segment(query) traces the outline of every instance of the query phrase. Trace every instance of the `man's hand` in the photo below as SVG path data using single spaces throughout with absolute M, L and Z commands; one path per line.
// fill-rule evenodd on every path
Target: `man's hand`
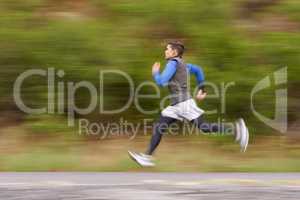
M 196 99 L 200 101 L 204 99 L 206 97 L 207 93 L 205 92 L 201 89 L 200 89 L 197 94 L 196 97 Z
M 159 72 L 160 68 L 160 62 L 155 62 L 152 67 L 152 73 L 153 75 L 158 72 Z

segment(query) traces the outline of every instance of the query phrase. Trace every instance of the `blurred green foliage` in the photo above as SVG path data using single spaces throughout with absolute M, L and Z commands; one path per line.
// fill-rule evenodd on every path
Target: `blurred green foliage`
M 226 98 L 226 114 L 219 113 L 207 116 L 212 120 L 221 115 L 229 120 L 242 116 L 246 118 L 251 134 L 249 151 L 242 155 L 237 151 L 238 145 L 232 143 L 232 138 L 200 135 L 188 137 L 184 140 L 180 137 L 166 137 L 165 142 L 160 148 L 161 161 L 155 171 L 292 171 L 299 171 L 299 144 L 295 138 L 269 136 L 272 130 L 255 118 L 250 109 L 250 93 L 257 82 L 283 67 L 288 66 L 288 114 L 290 123 L 299 123 L 300 73 L 300 4 L 299 0 L 279 0 L 266 4 L 262 1 L 242 0 L 153 0 L 147 1 L 125 0 L 0 0 L 0 167 L 0 171 L 59 171 L 63 170 L 84 171 L 138 171 L 139 169 L 127 156 L 125 152 L 130 148 L 131 142 L 123 138 L 102 140 L 100 145 L 96 137 L 79 135 L 73 128 L 67 127 L 67 113 L 46 115 L 22 115 L 22 123 L 8 128 L 2 118 L 15 118 L 20 112 L 13 99 L 13 86 L 16 79 L 20 74 L 29 69 L 46 69 L 52 67 L 65 72 L 65 76 L 55 81 L 71 82 L 90 81 L 99 90 L 99 70 L 110 69 L 119 69 L 130 75 L 136 86 L 145 81 L 152 81 L 151 66 L 156 60 L 165 63 L 163 53 L 166 40 L 175 39 L 183 40 L 187 49 L 185 61 L 199 65 L 203 68 L 207 81 L 217 84 L 235 82 L 228 90 Z M 129 86 L 126 79 L 112 76 L 105 76 L 104 100 L 105 108 L 120 108 L 128 99 Z M 28 106 L 35 107 L 47 106 L 47 82 L 44 77 L 35 76 L 25 81 L 22 90 L 22 98 Z M 94 121 L 118 121 L 120 117 L 136 122 L 144 118 L 156 118 L 158 114 L 146 115 L 140 113 L 133 105 L 124 112 L 113 115 L 100 114 L 98 109 L 84 117 Z M 254 100 L 256 108 L 263 114 L 270 117 L 274 115 L 275 97 L 274 93 L 276 86 L 272 86 L 256 95 Z M 85 107 L 91 99 L 87 90 L 81 89 L 76 94 L 76 106 Z M 220 99 L 208 99 L 198 105 L 206 110 L 220 109 Z M 140 100 L 142 107 L 148 110 L 158 108 L 159 99 Z M 148 137 L 138 136 L 134 143 L 142 149 L 148 144 Z M 142 90 L 143 94 L 152 94 L 154 89 L 149 87 Z M 164 95 L 168 94 L 166 89 L 162 89 Z M 209 94 L 214 92 L 208 88 Z M 68 104 L 66 97 L 64 103 Z
M 253 10 L 246 8 L 247 12 L 254 12 L 251 16 L 245 19 L 240 12 L 246 1 L 192 0 L 155 0 L 139 2 L 132 0 L 115 0 L 111 1 L 93 0 L 70 1 L 42 0 L 31 0 L 23 1 L 1 0 L 0 5 L 0 109 L 16 109 L 12 96 L 13 83 L 19 75 L 27 69 L 45 69 L 52 67 L 66 71 L 63 82 L 86 80 L 92 82 L 99 90 L 99 69 L 119 69 L 129 74 L 134 80 L 137 85 L 145 80 L 151 80 L 151 64 L 157 60 L 163 61 L 164 42 L 168 39 L 183 39 L 187 47 L 186 61 L 202 66 L 208 81 L 216 83 L 235 81 L 236 85 L 227 92 L 227 111 L 225 115 L 230 119 L 239 116 L 243 116 L 258 127 L 257 121 L 250 111 L 250 91 L 257 82 L 281 67 L 288 66 L 288 87 L 291 94 L 299 93 L 296 86 L 300 81 L 298 77 L 300 58 L 300 36 L 299 32 L 300 4 L 295 0 L 284 1 L 270 5 L 261 11 Z M 44 78 L 34 78 L 26 82 L 22 90 L 22 95 L 28 105 L 39 107 L 47 104 L 47 84 Z M 105 104 L 114 107 L 121 107 L 128 99 L 128 85 L 126 80 L 107 77 L 105 88 Z M 258 95 L 256 101 L 263 114 L 270 115 L 274 107 L 274 92 Z M 259 22 L 264 19 L 272 19 L 274 15 L 285 16 L 297 26 L 287 28 L 273 21 L 273 26 L 277 26 L 275 31 Z M 132 106 L 127 111 L 119 114 L 133 120 L 145 117 Z M 76 105 L 84 107 L 91 97 L 84 91 L 79 91 L 76 100 Z M 221 102 L 217 100 L 208 100 L 200 105 L 205 109 L 219 107 Z M 158 100 L 145 100 L 141 105 L 152 109 L 158 107 Z M 95 112 L 87 116 L 92 119 L 105 120 L 111 117 Z M 290 111 L 291 119 L 296 119 L 299 114 Z M 297 100 L 291 95 L 289 103 L 293 103 Z M 151 93 L 149 88 L 145 93 Z

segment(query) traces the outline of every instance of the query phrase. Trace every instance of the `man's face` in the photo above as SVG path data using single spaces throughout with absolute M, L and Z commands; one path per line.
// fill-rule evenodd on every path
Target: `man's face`
M 177 51 L 176 50 L 171 48 L 171 45 L 167 45 L 166 49 L 165 50 L 165 59 L 169 59 L 170 58 L 178 56 L 177 55 Z

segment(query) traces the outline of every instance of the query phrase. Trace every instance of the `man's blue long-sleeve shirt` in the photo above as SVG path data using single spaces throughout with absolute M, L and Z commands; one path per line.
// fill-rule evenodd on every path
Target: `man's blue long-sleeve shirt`
M 161 74 L 158 72 L 153 75 L 155 82 L 160 86 L 165 86 L 176 72 L 177 61 L 173 60 L 170 60 L 167 64 L 165 68 Z M 186 65 L 190 74 L 194 74 L 196 77 L 197 82 L 198 86 L 202 84 L 204 81 L 204 74 L 202 70 L 199 66 L 191 64 L 188 64 Z

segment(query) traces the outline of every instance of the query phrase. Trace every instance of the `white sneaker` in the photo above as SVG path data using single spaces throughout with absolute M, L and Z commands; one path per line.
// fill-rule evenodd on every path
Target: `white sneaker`
M 238 119 L 240 138 L 239 143 L 240 141 L 241 152 L 245 152 L 247 148 L 249 140 L 249 133 L 248 129 L 245 124 L 244 120 L 241 118 L 239 119 Z
M 137 154 L 150 160 L 150 161 L 154 161 L 155 160 L 153 156 L 142 153 L 135 153 Z
M 144 167 L 153 167 L 156 165 L 151 161 L 153 160 L 152 156 L 143 154 L 139 154 L 134 152 L 128 151 L 129 156 L 136 162 L 141 166 Z

